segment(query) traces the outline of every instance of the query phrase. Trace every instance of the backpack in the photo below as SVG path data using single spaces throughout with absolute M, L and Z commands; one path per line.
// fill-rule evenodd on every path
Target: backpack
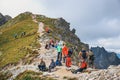
M 94 59 L 94 55 L 92 55 L 88 58 L 93 61 Z
M 85 59 L 87 58 L 86 53 L 86 51 L 84 50 L 80 52 L 82 52 L 82 56 L 84 60 Z
M 73 50 L 71 49 L 68 50 L 68 55 L 71 56 L 72 56 L 73 52 Z
M 55 62 L 56 66 L 62 66 L 62 64 L 59 60 L 55 60 L 57 61 Z

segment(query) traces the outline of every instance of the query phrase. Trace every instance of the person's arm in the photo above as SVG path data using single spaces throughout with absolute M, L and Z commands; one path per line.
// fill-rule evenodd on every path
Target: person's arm
M 89 52 L 87 50 L 86 54 L 87 58 L 89 56 Z
M 81 51 L 80 51 L 78 56 L 81 57 L 82 53 Z
M 79 68 L 81 65 L 80 61 L 78 64 Z

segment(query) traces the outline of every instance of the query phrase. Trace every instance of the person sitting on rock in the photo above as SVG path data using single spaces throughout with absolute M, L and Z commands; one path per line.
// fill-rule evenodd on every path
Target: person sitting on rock
M 67 68 L 71 67 L 71 63 L 72 64 L 70 55 L 68 55 L 66 59 L 66 67 L 69 67 Z
M 44 71 L 46 71 L 46 65 L 43 59 L 41 59 L 41 61 L 39 65 L 38 66 L 39 70 Z
M 79 63 L 79 69 L 76 70 L 72 73 L 76 74 L 77 72 L 81 72 L 87 68 L 87 64 L 83 58 L 81 61 L 81 63 Z
M 18 33 L 14 34 L 14 38 L 17 39 L 18 39 L 18 34 L 16 34 Z
M 50 39 L 49 43 L 50 47 L 54 47 L 54 40 L 52 39 Z
M 22 37 L 26 35 L 26 32 L 22 32 L 21 34 L 21 38 Z
M 52 68 L 53 70 L 56 66 L 56 65 L 53 59 L 51 59 L 51 62 L 49 66 L 49 71 L 50 73 Z

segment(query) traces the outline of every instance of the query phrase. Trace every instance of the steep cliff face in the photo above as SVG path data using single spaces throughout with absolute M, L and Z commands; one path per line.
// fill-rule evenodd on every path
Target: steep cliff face
M 6 23 L 8 20 L 12 19 L 9 15 L 5 15 L 5 16 L 0 13 L 0 26 Z
M 111 65 L 116 65 L 120 64 L 120 60 L 117 56 L 116 53 L 112 52 L 108 52 L 102 47 L 92 47 L 91 49 L 93 50 L 95 57 L 95 63 L 94 61 L 95 65 L 96 68 L 101 68 L 102 69 L 107 68 Z

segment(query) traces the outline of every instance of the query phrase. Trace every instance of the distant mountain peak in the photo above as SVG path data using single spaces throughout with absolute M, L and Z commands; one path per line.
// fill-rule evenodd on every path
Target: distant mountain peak
M 4 16 L 1 12 L 0 14 L 0 26 L 4 24 L 11 19 L 12 19 L 12 17 L 8 15 L 6 15 Z
M 99 46 L 95 47 L 91 47 L 92 50 L 95 56 L 95 62 L 94 62 L 96 67 L 99 68 L 103 68 L 101 69 L 106 68 L 107 68 L 111 65 L 116 65 L 120 64 L 120 60 L 117 56 L 117 54 L 113 52 L 108 52 L 107 49 L 106 51 L 104 47 L 100 47 Z

